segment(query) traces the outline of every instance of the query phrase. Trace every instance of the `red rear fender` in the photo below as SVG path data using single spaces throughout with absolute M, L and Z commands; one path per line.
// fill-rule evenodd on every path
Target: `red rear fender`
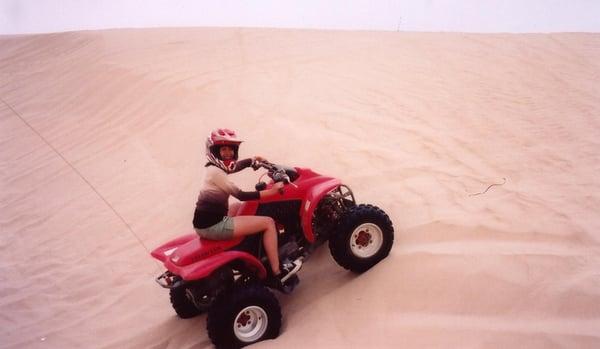
M 151 253 L 152 256 L 157 259 L 164 263 L 169 256 L 180 246 L 185 244 L 194 239 L 198 239 L 198 235 L 194 233 L 195 234 L 190 234 L 179 237 L 169 241 L 166 243 L 154 249 Z
M 164 244 L 152 251 L 150 255 L 166 264 L 167 260 L 179 266 L 182 266 L 194 263 L 200 260 L 229 249 L 239 244 L 243 239 L 242 237 L 226 240 L 216 240 L 202 239 L 195 233 L 179 237 Z
M 170 261 L 179 266 L 188 265 L 211 256 L 218 254 L 239 244 L 244 238 L 240 237 L 227 240 L 214 240 L 199 238 L 197 235 L 196 238 L 191 240 L 184 244 L 177 247 L 172 253 L 169 259 Z
M 224 265 L 236 260 L 239 260 L 244 263 L 247 268 L 255 273 L 261 279 L 266 279 L 266 268 L 260 263 L 260 261 L 250 254 L 242 251 L 225 251 L 189 265 L 183 266 L 178 266 L 169 259 L 166 260 L 165 265 L 169 271 L 180 276 L 187 281 L 199 280 L 208 276 L 214 271 Z

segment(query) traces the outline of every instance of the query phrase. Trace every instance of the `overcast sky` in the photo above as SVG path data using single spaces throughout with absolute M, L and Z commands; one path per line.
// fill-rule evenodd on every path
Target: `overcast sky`
M 271 0 L 93 0 L 0 0 L 0 34 L 35 33 L 93 29 L 147 27 L 184 26 L 267 27 L 375 30 L 398 31 L 524 32 L 600 32 L 600 0 L 370 0 L 301 0 L 293 1 Z

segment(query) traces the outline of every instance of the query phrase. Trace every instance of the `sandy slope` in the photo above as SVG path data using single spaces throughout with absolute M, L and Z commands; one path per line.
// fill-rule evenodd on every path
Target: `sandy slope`
M 596 348 L 600 346 L 600 186 L 600 34 L 482 35 L 213 29 L 110 30 L 106 31 L 0 37 L 0 348 L 199 348 L 211 346 L 204 329 L 205 316 L 183 321 L 174 316 L 165 291 L 153 283 L 162 266 L 150 259 L 147 252 L 166 239 L 190 231 L 192 210 L 203 169 L 203 141 L 209 130 L 222 125 L 235 128 L 247 139 L 241 155 L 261 154 L 278 163 L 306 166 L 341 178 L 356 191 L 359 201 L 377 204 L 389 213 L 396 226 L 396 243 L 389 258 L 368 273 L 356 277 L 337 266 L 324 246 L 301 271 L 302 285 L 290 296 L 279 296 L 286 317 L 281 337 L 256 347 L 555 348 Z M 234 178 L 241 185 L 251 189 L 257 175 L 249 171 Z

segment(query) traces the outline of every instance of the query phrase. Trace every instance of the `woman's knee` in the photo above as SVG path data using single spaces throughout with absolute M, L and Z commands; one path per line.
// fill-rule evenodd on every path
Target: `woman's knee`
M 234 233 L 243 234 L 245 235 L 258 233 L 272 229 L 272 227 L 275 227 L 275 221 L 271 217 L 265 216 L 259 216 L 249 217 L 239 216 L 233 218 L 234 222 Z
M 271 217 L 265 216 L 264 218 L 265 224 L 267 228 L 274 228 L 275 226 L 275 222 L 273 218 Z

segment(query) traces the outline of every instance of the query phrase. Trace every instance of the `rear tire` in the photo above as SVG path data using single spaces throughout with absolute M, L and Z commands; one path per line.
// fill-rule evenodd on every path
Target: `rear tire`
M 173 307 L 175 311 L 179 317 L 185 319 L 194 317 L 200 314 L 201 312 L 188 297 L 185 290 L 190 290 L 186 287 L 183 286 L 179 287 L 170 289 L 170 300 Z
M 384 211 L 375 206 L 362 204 L 351 208 L 342 215 L 340 222 L 334 234 L 329 241 L 329 247 L 333 257 L 339 265 L 356 273 L 361 273 L 369 269 L 387 256 L 392 248 L 394 237 L 394 232 L 392 222 Z
M 236 287 L 219 295 L 209 310 L 207 320 L 207 328 L 209 336 L 217 348 L 236 348 L 248 345 L 267 339 L 276 338 L 279 334 L 281 323 L 281 311 L 279 303 L 273 294 L 264 286 L 257 284 Z

